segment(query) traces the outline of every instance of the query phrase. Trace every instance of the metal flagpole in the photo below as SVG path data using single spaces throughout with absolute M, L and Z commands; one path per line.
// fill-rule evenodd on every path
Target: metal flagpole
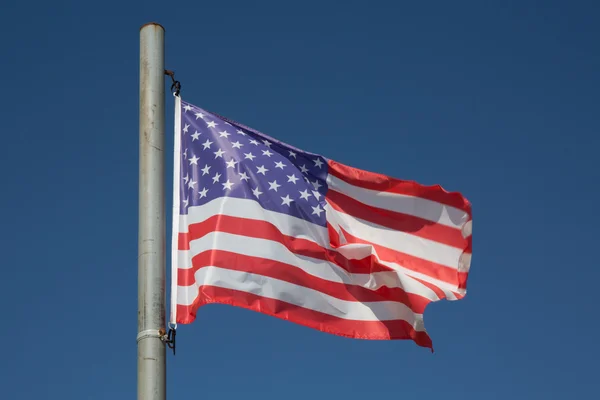
M 164 151 L 165 136 L 164 27 L 155 23 L 149 23 L 140 28 L 139 145 L 139 220 L 138 243 L 138 329 L 137 342 L 138 400 L 166 400 L 166 371 L 165 322 L 166 250 L 165 233 Z

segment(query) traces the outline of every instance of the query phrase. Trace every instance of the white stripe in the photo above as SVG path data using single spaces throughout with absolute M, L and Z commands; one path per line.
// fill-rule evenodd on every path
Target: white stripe
M 180 183 L 181 141 L 181 98 L 175 94 L 174 140 L 173 167 L 173 192 L 172 229 L 171 252 L 171 296 L 170 323 L 176 326 L 177 308 L 176 300 L 178 261 L 178 240 L 179 226 L 180 192 L 179 187 Z
M 422 315 L 413 313 L 407 306 L 401 303 L 388 301 L 363 303 L 341 300 L 318 291 L 276 279 L 261 275 L 209 266 L 198 270 L 195 274 L 196 284 L 192 286 L 178 287 L 178 304 L 186 306 L 191 305 L 198 294 L 199 287 L 205 285 L 241 291 L 267 298 L 279 300 L 304 308 L 330 315 L 344 320 L 372 321 L 405 320 L 417 330 L 424 331 L 422 319 Z
M 180 269 L 188 269 L 192 267 L 191 256 L 207 251 L 216 250 L 226 251 L 253 257 L 258 257 L 294 266 L 312 276 L 329 281 L 343 284 L 361 286 L 370 290 L 376 290 L 384 286 L 392 288 L 403 288 L 405 292 L 419 295 L 433 301 L 439 300 L 438 296 L 430 289 L 421 283 L 396 272 L 392 271 L 369 274 L 354 274 L 346 271 L 335 263 L 295 254 L 282 244 L 274 241 L 237 235 L 224 232 L 212 232 L 202 237 L 191 241 L 189 251 L 180 251 Z
M 459 259 L 464 250 L 428 239 L 419 237 L 405 232 L 392 230 L 370 222 L 362 220 L 338 211 L 327 205 L 326 209 L 327 221 L 335 227 L 341 227 L 353 236 L 367 240 L 372 243 L 386 247 L 390 249 L 457 269 L 459 264 Z
M 346 195 L 357 200 L 362 203 L 370 206 L 411 215 L 448 226 L 460 229 L 469 217 L 467 213 L 462 210 L 430 200 L 418 197 L 387 192 L 376 191 L 357 187 L 329 174 L 327 178 L 327 182 L 329 189 Z
M 302 219 L 285 214 L 267 210 L 263 208 L 256 201 L 249 199 L 241 199 L 230 197 L 224 197 L 222 198 L 217 198 L 201 206 L 189 207 L 187 216 L 185 215 L 180 216 L 180 232 L 185 233 L 189 225 L 202 222 L 216 215 L 224 215 L 241 218 L 245 218 L 265 221 L 270 223 L 277 227 L 283 234 L 312 241 L 324 247 L 329 246 L 329 239 L 327 228 L 311 223 Z

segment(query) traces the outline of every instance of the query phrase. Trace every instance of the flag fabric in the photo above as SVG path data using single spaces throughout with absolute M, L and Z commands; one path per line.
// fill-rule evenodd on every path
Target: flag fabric
M 421 346 L 432 348 L 432 342 L 424 327 L 423 314 L 428 303 L 442 299 L 455 300 L 465 297 L 471 258 L 471 204 L 459 193 L 446 191 L 441 186 L 426 186 L 355 168 L 288 145 L 255 130 L 185 102 L 176 97 L 171 323 L 187 324 L 193 322 L 199 307 L 212 303 L 230 304 L 277 317 L 328 333 L 360 339 L 411 339 Z

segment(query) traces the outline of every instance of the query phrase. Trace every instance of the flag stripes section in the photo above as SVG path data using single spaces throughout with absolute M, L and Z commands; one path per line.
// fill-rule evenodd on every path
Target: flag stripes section
M 455 300 L 464 297 L 470 264 L 471 240 L 471 207 L 459 193 L 450 193 L 438 186 L 425 186 L 353 168 L 295 148 L 242 125 L 218 117 L 182 101 L 180 128 L 175 130 L 179 138 L 179 207 L 174 208 L 172 322 L 192 323 L 200 306 L 211 303 L 224 303 L 246 308 L 341 336 L 366 339 L 413 339 L 419 346 L 432 347 L 431 341 L 424 328 L 423 314 L 428 303 L 444 298 Z
M 398 274 L 388 268 L 377 273 L 369 274 L 370 261 L 348 259 L 324 242 L 318 243 L 302 234 L 311 230 L 317 240 L 325 238 L 325 229 L 317 225 L 307 230 L 306 221 L 288 215 L 262 210 L 255 201 L 229 198 L 224 201 L 215 200 L 205 206 L 188 209 L 188 218 L 194 222 L 189 224 L 186 233 L 181 231 L 177 305 L 192 306 L 199 295 L 202 303 L 213 302 L 206 293 L 198 290 L 201 286 L 218 286 L 276 300 L 278 307 L 271 314 L 284 318 L 290 308 L 306 307 L 332 318 L 360 321 L 372 321 L 369 325 L 359 324 L 350 332 L 337 331 L 338 335 L 375 339 L 410 338 L 415 335 L 414 331 L 423 331 L 422 313 L 429 302 L 438 298 L 430 289 L 416 281 Z M 403 320 L 404 324 L 396 324 L 394 333 L 381 329 L 375 332 L 360 330 L 379 322 L 378 321 Z M 195 308 L 185 307 L 188 316 L 181 315 L 182 309 L 177 310 L 181 323 L 194 320 Z M 235 304 L 259 311 L 260 302 L 251 304 Z M 231 216 L 253 213 L 254 219 Z M 240 272 L 233 275 L 227 271 Z M 426 334 L 419 335 L 426 339 Z M 251 283 L 246 285 L 244 279 Z

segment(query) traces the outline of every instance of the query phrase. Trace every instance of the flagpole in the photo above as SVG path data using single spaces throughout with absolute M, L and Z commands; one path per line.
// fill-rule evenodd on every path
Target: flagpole
M 166 349 L 163 341 L 165 330 L 165 314 L 166 260 L 164 176 L 165 115 L 164 48 L 164 28 L 156 23 L 149 23 L 140 28 L 139 135 L 139 217 L 138 240 L 138 329 L 137 342 L 138 400 L 166 400 Z

